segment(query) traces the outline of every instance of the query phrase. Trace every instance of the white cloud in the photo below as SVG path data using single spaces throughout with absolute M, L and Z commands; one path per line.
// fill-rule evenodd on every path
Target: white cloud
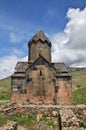
M 22 57 L 25 53 L 24 52 L 22 48 L 22 50 L 20 49 L 14 48 L 11 53 L 11 55 L 14 55 Z
M 19 61 L 27 61 L 28 58 L 27 58 L 25 51 L 26 51 L 28 50 L 23 47 L 26 46 L 27 43 L 23 44 L 26 40 L 27 41 L 34 30 L 33 28 L 35 28 L 35 24 L 34 26 L 32 23 L 24 21 L 20 21 L 17 19 L 15 19 L 11 17 L 4 15 L 0 14 L 0 30 L 1 30 L 0 32 L 1 40 L 3 35 L 4 39 L 6 34 L 6 38 L 10 41 L 8 42 L 13 44 L 10 44 L 10 45 L 12 49 L 11 51 L 8 46 L 8 48 L 5 49 L 8 49 L 10 52 L 11 53 L 6 56 L 0 56 L 0 79 L 4 78 L 10 75 L 12 75 L 13 72 L 15 68 L 16 63 Z M 19 43 L 21 42 L 21 46 L 20 49 L 18 49 L 16 48 L 18 44 Z M 3 31 L 4 33 L 1 32 Z M 6 44 L 8 44 L 7 42 Z M 16 43 L 16 47 L 15 45 Z M 1 50 L 2 52 L 2 49 Z
M 1 14 L 0 12 L 0 33 L 5 36 L 6 35 L 10 43 L 19 43 L 23 41 L 24 40 L 28 40 L 28 39 L 32 33 L 37 27 L 38 29 L 37 25 L 35 25 L 31 22 L 29 20 L 29 22 L 22 20 L 16 19 L 13 17 L 11 17 L 5 14 Z M 4 33 L 2 33 L 3 30 Z
M 14 66 L 15 68 L 16 63 L 18 60 L 18 58 L 16 56 L 12 55 L 13 56 L 9 56 L 1 57 L 0 60 L 0 79 L 4 78 L 12 74 L 13 72 Z
M 82 9 L 84 10 L 76 9 L 69 9 L 67 13 L 67 17 L 69 21 L 68 22 L 65 27 L 64 31 L 60 33 L 54 34 L 51 38 L 53 48 L 52 49 L 52 58 L 54 62 L 64 62 L 68 65 L 73 67 L 77 66 L 78 67 L 86 67 L 86 34 L 86 8 Z M 0 58 L 0 79 L 3 78 L 4 78 L 12 74 L 16 64 L 19 61 L 27 61 L 28 57 L 27 56 L 23 57 L 23 51 L 21 50 L 14 49 L 10 56 L 5 56 Z M 22 37 L 17 37 L 16 32 L 15 34 L 14 31 L 11 33 L 10 34 L 10 40 L 12 40 L 12 42 L 16 42 L 21 40 Z M 20 57 L 21 54 L 22 56 L 22 58 L 18 58 Z
M 22 61 L 28 61 L 28 56 L 24 56 L 26 57 L 23 57 L 19 60 Z
M 60 33 L 58 33 L 52 36 L 51 39 L 51 40 L 53 44 L 52 53 L 52 57 L 53 61 L 57 61 L 64 62 L 68 65 L 71 66 L 75 67 L 73 66 L 82 67 L 86 67 L 86 8 L 82 9 L 84 10 L 76 9 L 69 9 L 67 13 L 67 17 L 69 21 L 68 22 L 65 27 L 64 32 Z
M 13 74 L 15 67 L 16 63 L 19 61 L 27 61 L 27 56 L 22 58 L 19 58 L 15 55 L 11 55 L 9 56 L 5 56 L 0 58 L 0 79 L 2 79 Z
M 22 41 L 22 37 L 21 37 L 18 35 L 14 33 L 11 33 L 9 34 L 10 42 L 15 43 L 21 42 Z

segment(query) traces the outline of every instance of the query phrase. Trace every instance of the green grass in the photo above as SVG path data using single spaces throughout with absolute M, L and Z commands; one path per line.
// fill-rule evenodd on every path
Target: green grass
M 58 128 L 58 123 L 54 123 L 57 122 L 57 117 L 48 117 L 45 115 L 44 114 L 40 120 L 41 121 L 43 121 L 46 125 L 46 129 L 47 127 Z
M 36 116 L 37 115 L 31 114 L 33 113 L 29 113 L 26 115 L 22 115 L 21 113 L 17 112 L 15 113 L 14 113 L 10 119 L 11 120 L 17 122 L 19 123 L 17 124 L 19 124 L 26 127 L 27 128 L 31 129 L 29 130 L 34 129 L 35 130 L 35 129 L 37 125 L 40 121 L 44 122 L 44 123 L 46 126 L 46 128 L 52 127 L 53 128 L 58 128 L 58 124 L 56 122 L 56 124 L 53 122 L 57 121 L 57 117 L 49 117 L 51 118 L 43 116 L 38 123 Z
M 17 112 L 13 114 L 11 118 L 10 116 L 10 120 L 17 122 L 19 123 L 17 124 L 19 124 L 26 127 L 27 128 L 31 130 L 31 129 L 35 129 L 35 128 L 37 124 L 36 115 L 34 115 L 30 113 L 29 113 L 26 115 L 22 115 L 21 113 Z
M 9 100 L 0 100 L 0 107 L 8 105 L 10 102 Z
M 86 70 L 78 70 L 80 71 L 75 71 L 71 72 L 72 78 L 72 86 L 75 86 L 76 88 L 77 89 L 73 91 L 73 103 L 76 104 L 86 104 Z
M 86 104 L 86 87 L 82 87 L 84 88 L 80 88 L 74 91 L 73 94 L 73 100 L 74 104 Z
M 9 100 L 10 98 L 10 94 L 11 84 L 11 80 L 9 76 L 8 78 L 7 78 L 0 80 L 0 100 Z
M 86 70 L 79 70 L 81 71 L 77 71 L 71 72 L 72 78 L 72 84 L 76 86 L 76 87 L 80 86 L 78 87 L 86 87 Z
M 0 126 L 4 125 L 5 123 L 6 125 L 7 120 L 5 116 L 1 115 L 0 116 Z
M 82 118 L 82 121 L 86 123 L 86 118 Z
M 8 77 L 7 78 L 0 80 L 0 87 L 2 87 L 6 89 L 6 88 L 10 89 L 11 83 L 11 79 L 12 78 Z
M 4 125 L 5 124 L 7 123 L 5 122 L 12 120 L 10 121 L 15 121 L 16 122 L 20 125 L 23 126 L 28 130 L 36 130 L 38 124 L 41 123 L 44 125 L 44 130 L 46 130 L 52 127 L 54 130 L 57 130 L 58 126 L 57 119 L 57 117 L 52 117 L 42 116 L 42 117 L 38 122 L 37 119 L 37 113 L 33 114 L 35 113 L 30 113 L 24 114 L 23 112 L 23 114 L 20 112 L 16 112 L 10 115 L 11 116 L 7 115 L 9 116 L 0 115 L 0 126 Z

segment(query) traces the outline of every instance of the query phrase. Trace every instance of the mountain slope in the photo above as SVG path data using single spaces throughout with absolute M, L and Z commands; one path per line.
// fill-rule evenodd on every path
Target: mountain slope
M 86 104 L 86 69 L 77 69 L 73 71 L 72 69 L 71 73 L 72 77 L 72 81 L 73 95 L 73 100 L 74 104 Z

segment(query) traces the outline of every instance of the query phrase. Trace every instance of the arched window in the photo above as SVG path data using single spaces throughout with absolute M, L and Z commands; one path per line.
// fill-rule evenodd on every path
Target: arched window
M 40 76 L 42 76 L 42 70 L 40 70 Z

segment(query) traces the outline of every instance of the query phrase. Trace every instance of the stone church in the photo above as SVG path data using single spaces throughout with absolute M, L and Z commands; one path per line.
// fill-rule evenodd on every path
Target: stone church
M 52 46 L 51 42 L 41 30 L 37 32 L 28 43 L 29 54 L 28 55 L 28 61 L 26 62 L 18 62 L 15 68 L 14 74 L 11 77 L 11 102 L 21 103 L 36 104 L 54 104 L 52 105 L 71 104 L 72 102 L 72 88 L 71 79 L 71 75 L 69 75 L 66 65 L 63 63 L 52 63 L 51 58 L 51 46 Z

